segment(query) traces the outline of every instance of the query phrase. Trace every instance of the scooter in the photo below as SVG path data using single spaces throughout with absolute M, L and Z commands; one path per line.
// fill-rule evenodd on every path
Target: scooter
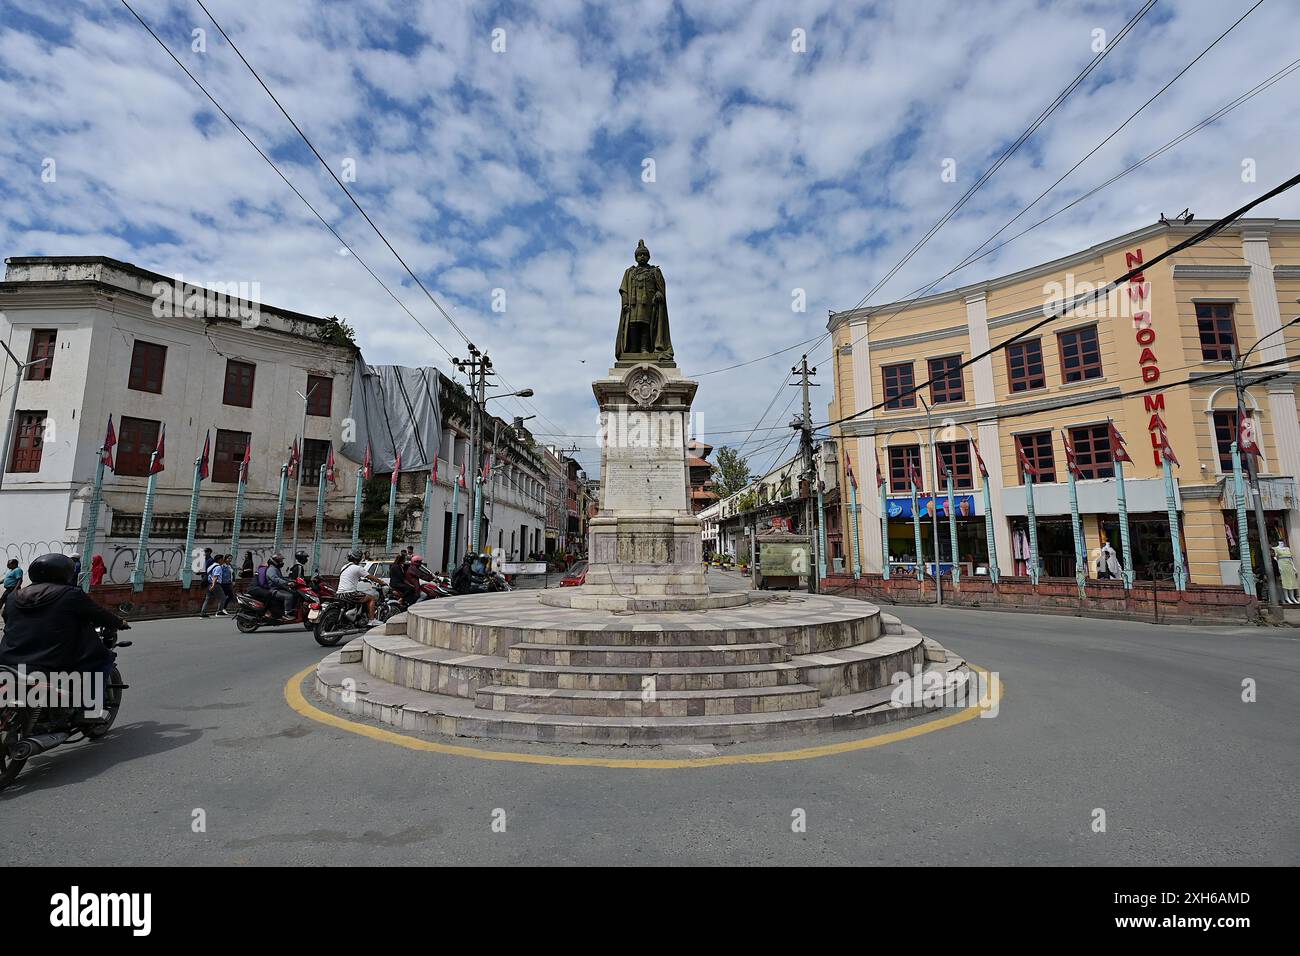
M 12 783 L 19 775 L 29 759 L 64 744 L 83 740 L 98 741 L 107 735 L 117 717 L 127 685 L 116 665 L 102 686 L 103 693 L 97 714 L 86 709 L 87 700 L 72 700 L 67 694 L 79 684 L 68 679 L 82 675 L 57 675 L 53 684 L 46 675 L 31 674 L 0 665 L 0 682 L 8 686 L 17 697 L 0 700 L 0 791 Z M 132 641 L 118 641 L 118 631 L 100 626 L 97 631 L 106 648 L 111 650 L 129 647 Z M 123 605 L 119 610 L 128 610 L 130 605 Z
M 310 607 L 320 601 L 319 593 L 332 594 L 331 590 L 323 585 L 318 575 L 309 585 L 302 577 L 295 579 L 294 586 L 298 598 L 293 615 L 285 617 L 272 612 L 271 604 L 279 602 L 264 601 L 248 591 L 237 595 L 238 609 L 235 616 L 236 626 L 241 633 L 252 633 L 264 626 L 274 627 L 298 624 L 309 630 L 314 629 L 315 623 L 309 619 Z

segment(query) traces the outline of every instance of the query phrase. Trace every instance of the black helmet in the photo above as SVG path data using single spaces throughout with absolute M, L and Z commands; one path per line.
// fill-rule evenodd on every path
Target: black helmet
M 309 556 L 307 552 L 303 551 L 299 551 L 295 553 L 295 560 L 301 563 L 305 563 L 309 560 Z
M 28 570 L 28 577 L 32 584 L 53 583 L 71 585 L 76 583 L 76 574 L 74 562 L 71 558 L 65 555 L 56 553 L 48 553 L 34 559 L 30 564 Z
M 347 561 L 354 563 L 359 563 L 363 558 L 363 553 L 359 550 L 352 550 L 346 555 Z
M 270 557 L 269 562 L 278 566 L 282 566 L 284 562 L 284 558 L 282 554 L 277 552 Z

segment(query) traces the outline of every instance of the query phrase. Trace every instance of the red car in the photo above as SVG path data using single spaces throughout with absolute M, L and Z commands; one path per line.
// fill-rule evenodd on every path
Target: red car
M 571 567 L 559 584 L 562 587 L 568 587 L 579 586 L 584 585 L 588 566 L 586 562 L 580 562 Z

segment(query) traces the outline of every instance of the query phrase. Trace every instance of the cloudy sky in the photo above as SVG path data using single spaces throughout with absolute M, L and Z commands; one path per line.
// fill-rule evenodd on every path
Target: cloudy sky
M 527 4 L 345 0 L 203 0 L 339 175 L 355 166 L 355 194 L 410 265 L 512 386 L 536 389 L 525 413 L 543 440 L 584 447 L 579 457 L 596 470 L 593 438 L 595 415 L 589 382 L 611 364 L 621 272 L 642 237 L 665 272 L 674 345 L 684 372 L 700 375 L 821 335 L 830 311 L 855 305 L 1092 58 L 1100 33 L 1113 38 L 1142 2 L 786 2 L 714 0 Z M 350 320 L 368 361 L 450 366 L 447 358 L 278 178 L 117 0 L 0 0 L 0 243 L 4 255 L 108 255 L 193 281 L 257 281 L 268 304 Z M 1254 4 L 1254 0 L 1162 0 L 1017 154 L 871 301 L 896 301 L 946 273 L 1073 164 Z M 1300 151 L 1300 73 L 1293 74 L 1159 159 L 944 282 L 940 289 L 993 276 L 1057 256 L 1191 207 L 1199 217 L 1218 216 L 1295 173 Z M 131 0 L 134 8 L 449 351 L 464 355 L 463 343 L 334 184 L 193 0 Z M 1027 226 L 1086 192 L 1299 57 L 1300 2 L 1267 0 L 1132 124 L 1019 221 Z M 760 468 L 781 451 L 796 389 L 779 389 L 799 349 L 734 370 L 702 375 L 697 404 L 707 441 L 738 444 L 781 390 L 748 446 Z M 1255 215 L 1300 216 L 1300 195 L 1283 196 Z M 827 363 L 813 413 L 822 420 L 831 382 Z M 1257 182 L 1242 182 L 1245 159 L 1254 160 Z M 493 311 L 493 289 L 505 290 L 505 311 Z M 55 182 L 41 178 L 48 159 L 55 160 Z M 810 358 L 824 363 L 830 352 L 822 342 Z

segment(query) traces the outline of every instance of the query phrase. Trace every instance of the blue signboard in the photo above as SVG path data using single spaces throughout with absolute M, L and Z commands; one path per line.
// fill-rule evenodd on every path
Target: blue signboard
M 928 518 L 937 510 L 937 514 L 946 519 L 948 512 L 948 500 L 946 495 L 935 496 L 928 495 L 918 495 L 918 505 L 922 518 Z M 889 519 L 913 519 L 911 496 L 887 498 L 887 514 Z M 973 495 L 953 495 L 957 518 L 976 516 L 975 499 Z

